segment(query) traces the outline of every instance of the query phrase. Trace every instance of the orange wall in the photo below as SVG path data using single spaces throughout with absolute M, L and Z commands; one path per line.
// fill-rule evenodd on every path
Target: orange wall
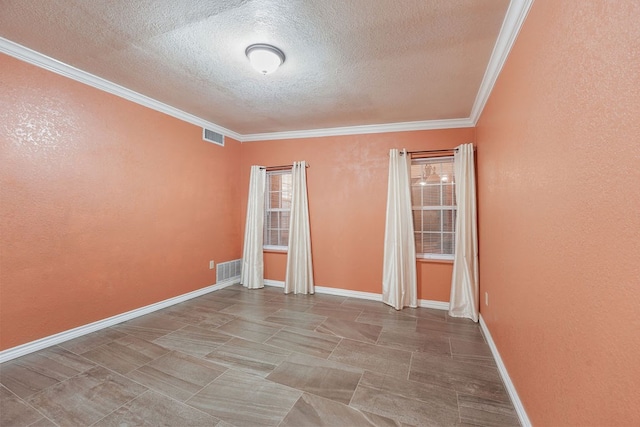
M 474 128 L 408 132 L 254 142 L 242 144 L 241 180 L 243 215 L 245 215 L 250 165 L 277 165 L 290 164 L 294 161 L 305 160 L 310 164 L 307 175 L 315 285 L 376 293 L 381 293 L 383 251 L 388 172 L 388 154 L 390 148 L 406 148 L 410 150 L 451 148 L 474 140 Z M 452 263 L 418 262 L 418 272 L 420 279 L 418 298 L 448 302 Z M 286 266 L 286 253 L 266 253 L 265 258 L 265 279 L 283 280 Z
M 207 269 L 210 258 L 219 262 L 240 258 L 241 236 L 239 176 L 240 144 L 229 139 L 224 148 L 202 141 L 200 128 L 6 56 L 0 55 L 0 255 L 0 349 L 5 349 L 207 286 L 215 283 L 215 271 Z
M 532 423 L 537 426 L 607 426 L 640 425 L 640 281 L 640 27 L 640 8 L 637 2 L 593 1 L 583 2 L 535 1 L 477 127 L 479 191 L 480 263 L 481 291 L 490 293 L 489 306 L 482 305 L 482 313 Z

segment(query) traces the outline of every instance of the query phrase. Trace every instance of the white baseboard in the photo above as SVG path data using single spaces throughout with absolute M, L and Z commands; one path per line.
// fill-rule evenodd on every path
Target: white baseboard
M 8 361 L 45 348 L 124 322 L 188 300 L 239 283 L 239 277 L 162 301 L 105 319 L 88 324 L 5 350 L 0 352 L 0 363 Z M 320 294 L 324 294 L 356 298 L 377 301 L 382 301 L 382 294 L 336 288 L 316 286 L 315 291 Z M 426 300 L 418 300 L 420 307 L 448 310 L 449 303 L 445 302 Z M 266 279 L 264 281 L 265 286 L 284 287 L 284 282 Z
M 267 279 L 264 279 L 264 285 L 267 286 L 284 288 L 284 281 L 279 281 Z
M 362 299 L 376 301 L 382 301 L 382 295 L 380 294 L 368 292 L 351 290 L 336 288 L 327 287 L 315 286 L 315 291 L 320 294 L 324 294 L 331 295 L 347 297 Z
M 0 352 L 0 364 L 21 356 L 103 329 L 200 296 L 239 283 L 239 277 L 224 282 L 181 295 L 105 319 L 85 325 L 5 350 Z M 531 423 L 493 340 L 490 332 L 480 313 L 479 320 L 480 326 L 496 362 L 498 369 L 518 416 L 523 427 L 530 427 Z M 316 293 L 357 298 L 378 301 L 382 299 L 382 294 L 327 287 L 315 286 Z M 419 307 L 447 310 L 449 306 L 447 302 L 424 300 L 419 300 Z M 265 279 L 264 285 L 284 288 L 284 282 Z
M 513 384 L 510 378 L 507 370 L 503 362 L 486 324 L 481 314 L 479 315 L 479 321 L 482 332 L 490 348 L 497 365 L 500 374 L 519 418 L 520 422 L 523 427 L 531 427 L 531 423 L 527 415 L 523 405 Z
M 348 297 L 370 300 L 377 301 L 382 301 L 382 294 L 344 289 L 328 287 L 315 286 L 316 293 Z M 448 310 L 449 306 L 448 302 L 435 301 L 431 300 L 418 300 L 419 307 L 444 310 Z M 263 285 L 284 288 L 284 282 L 275 280 L 265 279 Z
M 432 300 L 418 300 L 419 307 L 435 309 L 448 311 L 449 309 L 449 302 L 445 302 Z
M 223 282 L 181 295 L 124 313 L 59 333 L 18 346 L 10 348 L 0 352 L 0 363 L 5 362 L 30 353 L 97 331 L 134 318 L 148 314 L 153 312 L 223 288 L 239 283 L 239 278 L 234 278 Z

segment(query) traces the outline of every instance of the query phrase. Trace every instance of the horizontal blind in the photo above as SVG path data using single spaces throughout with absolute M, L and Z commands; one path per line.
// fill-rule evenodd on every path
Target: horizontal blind
M 426 257 L 452 259 L 455 249 L 455 225 L 456 215 L 455 182 L 453 163 L 453 157 L 439 157 L 424 159 L 413 159 L 411 167 L 411 186 L 412 204 L 416 250 L 417 256 Z
M 290 212 L 291 206 L 291 193 L 292 175 L 291 171 L 267 171 L 266 179 L 267 193 L 265 198 L 264 247 L 282 248 L 286 248 L 288 245 Z

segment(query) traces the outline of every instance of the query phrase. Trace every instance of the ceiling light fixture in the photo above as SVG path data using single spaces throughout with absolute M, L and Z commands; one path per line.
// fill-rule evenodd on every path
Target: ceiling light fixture
M 245 53 L 253 67 L 259 72 L 265 75 L 274 72 L 285 60 L 285 55 L 281 50 L 271 45 L 265 44 L 253 44 L 246 48 Z

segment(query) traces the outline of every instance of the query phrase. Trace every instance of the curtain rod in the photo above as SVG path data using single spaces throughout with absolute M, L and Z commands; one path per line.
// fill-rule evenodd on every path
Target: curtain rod
M 451 149 L 430 150 L 414 151 L 407 151 L 406 154 L 412 155 L 413 154 L 426 154 L 439 153 L 454 152 L 459 150 L 457 148 L 453 148 Z M 400 155 L 404 155 L 405 153 L 406 152 L 399 152 Z
M 412 155 L 413 154 L 433 154 L 442 153 L 457 152 L 459 148 L 452 148 L 450 149 L 426 150 L 414 151 L 407 151 L 406 154 Z M 400 156 L 405 154 L 405 152 L 400 151 L 402 152 L 399 152 Z M 476 147 L 474 146 L 473 148 L 475 152 L 476 151 Z
M 293 168 L 293 164 L 289 164 L 291 165 L 270 166 L 267 167 L 261 166 L 260 169 L 264 169 L 268 171 L 275 170 L 282 170 L 291 169 Z M 311 166 L 308 164 L 306 164 L 305 168 L 309 168 Z

